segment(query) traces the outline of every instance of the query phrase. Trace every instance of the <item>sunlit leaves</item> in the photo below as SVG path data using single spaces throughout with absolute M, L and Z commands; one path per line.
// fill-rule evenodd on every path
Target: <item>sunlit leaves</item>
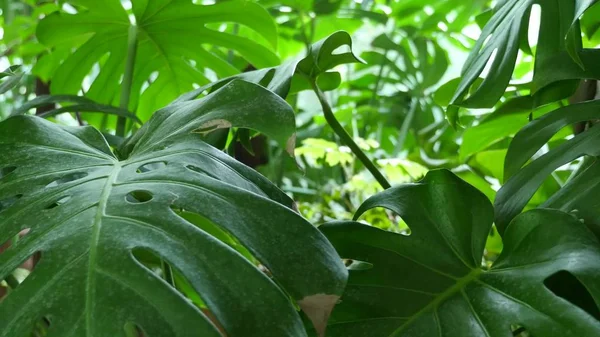
M 219 77 L 226 77 L 240 72 L 210 48 L 222 47 L 238 52 L 251 64 L 258 68 L 276 65 L 280 60 L 268 47 L 276 46 L 277 37 L 275 23 L 266 10 L 256 3 L 244 1 L 231 1 L 210 5 L 193 4 L 191 0 L 160 1 L 132 0 L 132 12 L 128 13 L 117 0 L 76 1 L 78 10 L 77 14 L 57 13 L 47 17 L 38 24 L 37 37 L 42 42 L 56 51 L 44 57 L 46 62 L 58 55 L 51 63 L 61 64 L 53 67 L 51 88 L 53 94 L 78 94 L 86 78 L 95 66 L 99 68 L 89 87 L 84 90 L 87 96 L 99 102 L 119 105 L 119 88 L 126 58 L 128 29 L 131 25 L 129 15 L 133 16 L 138 30 L 137 55 L 135 66 L 130 110 L 139 110 L 142 119 L 147 120 L 151 113 L 183 93 L 193 89 L 195 85 L 203 85 L 210 82 L 206 69 L 210 69 Z M 217 23 L 234 22 L 248 27 L 258 33 L 261 39 L 254 40 L 219 31 Z M 76 49 L 71 55 L 59 55 L 65 49 Z

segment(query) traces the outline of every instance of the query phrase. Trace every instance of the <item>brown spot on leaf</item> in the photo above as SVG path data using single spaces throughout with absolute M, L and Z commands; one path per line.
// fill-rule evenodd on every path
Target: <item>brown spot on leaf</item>
M 223 119 L 216 119 L 207 122 L 201 125 L 196 129 L 193 132 L 197 133 L 206 134 L 221 128 L 228 128 L 232 126 L 231 122 L 228 121 Z
M 333 309 L 340 297 L 338 295 L 316 294 L 317 295 L 308 296 L 298 302 L 298 303 L 301 308 L 310 319 L 319 337 L 324 337 L 328 320 Z
M 293 158 L 295 154 L 296 135 L 295 132 L 290 138 L 288 138 L 286 145 L 286 150 Z

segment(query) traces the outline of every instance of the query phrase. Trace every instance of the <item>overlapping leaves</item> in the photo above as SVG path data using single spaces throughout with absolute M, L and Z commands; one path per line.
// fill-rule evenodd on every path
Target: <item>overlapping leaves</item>
M 194 85 L 203 85 L 210 82 L 206 75 L 205 69 L 213 70 L 220 79 L 240 72 L 218 53 L 213 52 L 214 48 L 222 47 L 239 52 L 248 62 L 258 68 L 273 66 L 279 63 L 277 56 L 267 46 L 276 46 L 277 35 L 275 23 L 267 11 L 257 4 L 249 1 L 228 1 L 210 5 L 195 4 L 190 0 L 133 0 L 131 16 L 122 6 L 119 0 L 74 0 L 68 2 L 76 8 L 77 14 L 55 13 L 45 18 L 38 25 L 37 36 L 40 41 L 56 50 L 39 61 L 45 70 L 39 73 L 46 79 L 52 78 L 51 89 L 53 94 L 77 94 L 81 88 L 83 81 L 95 64 L 100 66 L 98 73 L 86 93 L 88 97 L 98 102 L 119 105 L 119 84 L 123 75 L 128 48 L 129 26 L 137 26 L 137 55 L 135 62 L 130 110 L 139 109 L 143 120 L 147 120 L 150 113 L 164 106 L 182 93 L 192 90 Z M 220 31 L 217 24 L 233 22 L 245 26 L 255 31 L 259 37 L 258 41 Z M 131 23 L 129 15 L 134 18 L 135 23 Z M 146 87 L 140 98 L 140 92 Z
M 292 201 L 263 177 L 203 142 L 198 134 L 228 126 L 254 128 L 284 143 L 294 133 L 294 117 L 291 108 L 281 98 L 259 86 L 244 81 L 233 81 L 205 98 L 173 104 L 161 110 L 129 141 L 114 155 L 101 134 L 92 127 L 61 127 L 38 117 L 16 116 L 0 122 L 0 242 L 4 242 L 24 229 L 30 229 L 26 236 L 0 255 L 0 280 L 4 278 L 35 252 L 41 252 L 41 259 L 32 274 L 0 303 L 0 336 L 25 336 L 41 317 L 51 321 L 49 336 L 124 336 L 126 324 L 133 324 L 144 330 L 146 336 L 220 336 L 219 327 L 229 336 L 306 336 L 306 331 L 289 297 L 294 298 L 321 331 L 331 309 L 344 288 L 347 273 L 338 256 L 322 234 L 291 209 Z M 187 284 L 186 298 L 146 267 L 140 256 L 149 252 L 164 260 L 172 269 L 179 283 Z
M 525 165 L 553 136 L 563 128 L 578 122 L 583 122 L 600 118 L 600 101 L 596 100 L 572 105 L 553 111 L 529 123 L 517 133 L 511 143 L 506 156 L 504 172 L 506 183 L 500 190 L 495 201 L 496 211 L 496 224 L 502 233 L 513 218 L 523 210 L 533 195 L 551 173 L 560 167 L 586 155 L 594 157 L 600 156 L 600 127 L 595 126 L 577 135 L 571 139 L 551 149 L 530 163 Z M 583 172 L 568 182 L 558 193 L 548 200 L 544 206 L 562 209 L 566 211 L 581 210 L 585 219 L 592 223 L 599 224 L 600 212 L 596 198 L 592 197 L 598 190 L 600 186 L 594 174 L 598 171 L 596 158 L 589 158 L 593 165 L 584 168 Z
M 355 217 L 374 207 L 385 207 L 402 216 L 410 228 L 409 236 L 387 232 L 356 222 L 340 222 L 323 225 L 321 229 L 334 245 L 342 257 L 349 260 L 350 276 L 346 290 L 330 321 L 328 336 L 350 337 L 383 336 L 512 336 L 515 331 L 525 331 L 534 336 L 592 336 L 600 333 L 600 243 L 581 222 L 571 215 L 556 210 L 540 209 L 524 213 L 515 219 L 504 234 L 504 250 L 489 271 L 481 268 L 484 245 L 493 221 L 493 207 L 484 195 L 449 172 L 449 170 L 432 171 L 420 182 L 391 188 L 367 200 L 360 208 Z M 569 288 L 571 295 L 562 290 Z
M 541 103 L 546 101 L 549 94 L 555 99 L 564 98 L 573 92 L 577 83 L 570 80 L 585 78 L 600 78 L 600 69 L 595 61 L 599 52 L 594 49 L 583 49 L 578 18 L 596 1 L 592 0 L 569 2 L 550 0 L 546 1 L 530 0 L 508 0 L 499 2 L 463 68 L 463 77 L 453 98 L 452 106 L 448 110 L 448 118 L 452 125 L 457 125 L 458 107 L 477 108 L 492 108 L 503 95 L 513 73 L 519 49 L 530 50 L 527 38 L 527 30 L 532 5 L 539 4 L 541 8 L 540 32 L 535 54 L 535 70 L 530 90 L 532 95 L 536 95 Z M 489 61 L 492 65 L 480 85 L 473 87 Z M 561 67 L 554 67 L 558 63 Z
M 343 64 L 363 62 L 352 52 L 352 38 L 347 32 L 338 31 L 312 45 L 306 56 L 289 61 L 279 66 L 247 72 L 220 80 L 180 96 L 175 102 L 185 101 L 194 98 L 208 90 L 213 90 L 235 79 L 240 79 L 261 85 L 266 88 L 284 98 L 290 93 L 310 89 L 310 81 L 315 79 L 322 90 L 331 90 L 336 88 L 341 82 L 339 73 L 331 70 L 337 66 Z M 336 49 L 346 46 L 351 50 L 334 54 Z

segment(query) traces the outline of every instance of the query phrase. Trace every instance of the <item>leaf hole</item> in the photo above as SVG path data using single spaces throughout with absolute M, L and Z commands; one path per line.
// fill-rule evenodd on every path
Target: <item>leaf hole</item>
M 347 53 L 351 53 L 351 49 L 349 45 L 342 45 L 338 47 L 331 52 L 331 55 L 342 55 Z
M 267 275 L 270 275 L 270 271 L 268 271 L 267 267 L 261 264 L 245 246 L 231 233 L 222 227 L 203 216 L 203 215 L 185 210 L 177 206 L 173 205 L 171 208 L 173 212 L 188 222 L 194 225 L 235 250 L 247 259 Z
M 24 196 L 22 194 L 18 194 L 16 195 L 11 197 L 5 198 L 7 199 L 0 200 L 0 212 L 1 212 L 9 208 L 21 198 Z
M 0 168 L 0 179 L 1 179 L 8 175 L 14 171 L 15 171 L 17 167 L 15 166 L 8 166 L 6 167 Z
M 593 298 L 586 287 L 581 283 L 579 279 L 569 272 L 564 270 L 562 270 L 544 279 L 544 285 L 557 296 L 562 298 L 574 305 L 585 311 L 597 320 L 600 321 L 600 311 Z
M 144 247 L 137 247 L 132 250 L 132 254 L 135 259 L 164 281 L 176 291 L 201 310 L 205 315 L 220 331 L 224 335 L 226 335 L 224 330 L 214 314 L 209 310 L 205 302 L 186 277 L 180 271 L 175 268 L 167 261 L 152 250 Z
M 126 195 L 126 201 L 130 203 L 136 204 L 148 202 L 152 200 L 153 196 L 151 192 L 141 190 L 137 190 L 131 192 Z
M 30 232 L 30 228 L 26 228 L 26 229 L 21 230 L 17 233 L 10 236 L 10 238 L 0 245 L 0 254 L 7 250 L 14 244 L 15 244 Z
M 511 324 L 511 328 L 512 336 L 515 337 L 529 337 L 530 335 L 526 329 L 526 328 L 519 324 Z
M 142 328 L 138 325 L 132 322 L 127 322 L 124 326 L 125 336 L 128 337 L 145 337 L 147 336 L 144 332 Z
M 156 162 L 150 162 L 143 165 L 139 167 L 136 171 L 138 173 L 143 173 L 161 169 L 165 168 L 167 166 L 167 162 L 163 161 L 160 161 Z
M 267 71 L 263 78 L 260 80 L 258 84 L 264 87 L 268 87 L 268 85 L 271 81 L 273 78 L 275 74 L 275 69 L 270 69 L 272 70 Z
M 89 175 L 88 174 L 87 172 L 74 172 L 76 173 L 71 173 L 53 181 L 47 185 L 46 184 L 46 188 L 56 187 L 57 186 L 70 182 L 81 179 Z
M 359 271 L 364 270 L 368 270 L 373 268 L 373 264 L 371 263 L 366 262 L 358 260 L 350 259 L 343 259 L 344 264 L 348 270 L 354 270 Z
M 10 292 L 14 290 L 20 286 L 29 276 L 33 271 L 39 262 L 41 258 L 41 252 L 38 251 L 25 258 L 22 263 L 5 277 L 0 284 L 0 303 L 5 297 L 10 296 Z
M 199 167 L 192 165 L 186 165 L 185 167 L 190 170 L 196 173 L 198 173 L 210 176 L 210 173 L 207 171 Z
M 48 209 L 53 209 L 64 204 L 70 200 L 71 198 L 71 196 L 64 196 L 60 198 L 47 206 L 46 207 L 45 209 L 50 210 Z
M 31 335 L 31 337 L 40 337 L 48 335 L 48 331 L 51 326 L 51 321 L 49 316 L 44 316 L 35 322 Z

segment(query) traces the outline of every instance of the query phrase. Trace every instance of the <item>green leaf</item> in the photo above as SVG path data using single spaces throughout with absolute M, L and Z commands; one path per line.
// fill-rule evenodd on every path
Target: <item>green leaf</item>
M 474 154 L 481 151 L 502 140 L 517 133 L 523 127 L 527 124 L 531 116 L 541 116 L 557 106 L 555 105 L 547 105 L 538 109 L 534 109 L 534 104 L 535 100 L 530 96 L 520 96 L 507 101 L 503 104 L 491 114 L 486 117 L 476 126 L 466 129 L 463 135 L 463 141 L 460 150 L 460 160 L 462 161 Z
M 558 191 L 544 202 L 541 207 L 559 209 L 568 212 L 573 212 L 588 225 L 596 225 L 600 224 L 600 200 L 597 196 L 600 188 L 600 163 L 597 158 L 591 158 L 593 164 L 577 175 Z
M 41 260 L 30 276 L 0 303 L 0 337 L 25 336 L 42 316 L 52 320 L 49 335 L 123 336 L 125 324 L 136 324 L 150 336 L 223 336 L 205 314 L 213 317 L 229 336 L 307 336 L 302 321 L 290 299 L 295 300 L 321 331 L 346 282 L 347 272 L 335 251 L 320 232 L 292 209 L 292 200 L 264 177 L 202 141 L 196 131 L 210 124 L 218 126 L 227 121 L 235 125 L 252 127 L 277 139 L 289 138 L 293 130 L 294 112 L 281 98 L 259 86 L 241 81 L 234 81 L 203 99 L 171 105 L 161 110 L 121 150 L 122 160 L 113 155 L 103 136 L 92 127 L 64 127 L 33 116 L 14 116 L 0 123 L 0 187 L 0 242 L 4 242 L 26 227 L 31 231 L 14 246 L 0 255 L 0 280 L 4 278 L 35 252 L 41 252 Z M 207 307 L 201 310 L 144 265 L 136 253 L 140 250 L 151 252 L 167 263 L 192 289 Z M 255 265 L 228 241 L 219 241 L 219 232 L 241 244 L 262 266 Z M 277 123 L 264 123 L 265 109 Z M 199 224 L 209 220 L 212 229 Z
M 600 29 L 600 3 L 597 3 L 591 7 L 584 15 L 581 20 L 582 30 L 586 33 L 588 40 L 593 40 L 595 36 Z
M 411 46 L 406 39 L 399 44 L 393 41 L 386 35 L 383 34 L 375 38 L 372 42 L 372 46 L 381 49 L 385 51 L 390 50 L 396 51 L 399 55 L 398 59 L 394 62 L 383 55 L 379 53 L 379 62 L 371 62 L 368 66 L 386 65 L 399 78 L 399 82 L 406 85 L 416 92 L 420 92 L 437 84 L 443 76 L 448 68 L 448 57 L 446 51 L 434 40 L 421 37 L 417 37 L 409 40 L 417 53 L 413 53 Z M 400 60 L 405 66 L 406 70 L 402 71 L 397 65 Z
M 512 219 L 521 212 L 527 203 L 548 176 L 558 168 L 584 155 L 599 156 L 600 127 L 595 126 L 552 149 L 521 169 L 524 164 L 558 132 L 563 128 L 578 122 L 596 119 L 600 117 L 600 101 L 592 101 L 572 105 L 553 111 L 531 122 L 518 132 L 511 143 L 506 156 L 504 173 L 506 183 L 499 191 L 495 202 L 496 212 L 495 222 L 501 235 Z M 587 188 L 592 188 L 596 185 L 592 185 Z
M 507 0 L 499 3 L 494 10 L 494 14 L 485 27 L 463 68 L 462 80 L 452 100 L 453 105 L 470 108 L 492 108 L 503 95 L 512 75 L 521 41 L 528 36 L 521 31 L 528 27 L 524 23 L 529 21 L 530 8 L 537 0 Z M 566 3 L 556 0 L 539 2 L 542 13 L 539 38 L 535 58 L 535 71 L 533 81 L 532 94 L 556 81 L 577 78 L 595 78 L 600 72 L 593 55 L 597 58 L 598 50 L 581 50 L 580 45 L 580 33 L 577 21 L 583 12 L 593 4 L 596 0 L 586 0 Z M 484 80 L 468 98 L 467 93 L 484 70 L 487 63 L 491 62 L 490 70 Z M 553 65 L 562 64 L 558 68 Z M 451 112 L 456 112 L 454 106 Z
M 16 75 L 17 71 L 21 68 L 21 65 L 13 65 L 1 72 L 0 73 L 0 79 L 1 79 L 8 76 L 12 76 Z
M 146 142 L 151 140 L 157 142 L 176 133 L 191 132 L 207 134 L 219 128 L 238 127 L 253 129 L 261 132 L 282 144 L 289 153 L 293 155 L 295 144 L 295 119 L 292 108 L 282 99 L 273 93 L 255 84 L 240 80 L 234 80 L 205 98 L 200 100 L 177 101 L 156 112 L 151 122 L 146 123 L 135 135 L 128 140 L 120 150 L 121 155 L 126 156 L 131 153 L 140 141 Z M 184 111 L 174 116 L 173 111 Z M 265 97 L 272 98 L 268 101 L 264 101 Z
M 329 70 L 340 64 L 363 62 L 352 51 L 352 40 L 349 34 L 343 31 L 338 31 L 326 38 L 315 43 L 305 57 L 288 61 L 279 66 L 252 71 L 229 77 L 192 91 L 180 96 L 175 102 L 181 102 L 195 98 L 209 90 L 214 90 L 235 79 L 240 79 L 261 85 L 283 98 L 294 92 L 311 88 L 308 80 L 316 78 L 319 84 L 330 90 L 335 89 L 341 81 L 338 73 Z M 351 51 L 335 54 L 331 54 L 337 49 L 346 45 Z
M 6 78 L 0 84 L 0 94 L 3 94 L 17 86 L 20 82 L 24 75 L 24 72 L 17 72 L 21 67 L 20 65 L 16 65 L 10 67 L 4 71 L 0 73 L 0 79 Z
M 343 31 L 338 31 L 323 39 L 313 44 L 308 55 L 298 63 L 296 70 L 301 73 L 310 78 L 316 78 L 324 72 L 342 64 L 355 63 L 362 63 L 361 59 L 352 52 L 352 40 L 350 35 Z M 347 52 L 334 53 L 335 50 L 343 46 L 347 46 L 351 50 Z
M 598 306 L 600 302 L 600 243 L 583 224 L 570 215 L 556 210 L 533 210 L 517 217 L 505 233 L 503 251 L 489 271 L 481 268 L 484 246 L 493 221 L 493 208 L 486 197 L 448 171 L 430 171 L 422 182 L 394 187 L 370 198 L 358 210 L 356 217 L 374 207 L 385 207 L 399 214 L 411 229 L 409 236 L 388 232 L 356 222 L 336 222 L 320 227 L 342 256 L 350 261 L 348 286 L 328 325 L 328 337 L 399 336 L 481 336 L 498 337 L 511 336 L 517 326 L 523 326 L 531 336 L 592 336 L 600 334 Z M 574 294 L 566 299 L 555 293 L 570 286 Z
M 39 115 L 39 117 L 50 117 L 67 112 L 94 112 L 125 117 L 131 119 L 138 123 L 142 122 L 133 114 L 126 110 L 116 107 L 97 103 L 92 100 L 85 97 L 72 95 L 41 95 L 27 102 L 13 112 L 13 115 L 23 114 L 32 109 L 49 105 L 69 103 L 73 103 L 73 104 L 50 110 Z
M 342 8 L 337 13 L 339 17 L 345 18 L 368 19 L 381 24 L 385 24 L 388 20 L 388 14 L 371 11 L 364 10 L 357 8 Z
M 204 69 L 211 69 L 221 78 L 233 75 L 240 72 L 224 59 L 207 49 L 205 45 L 223 47 L 238 52 L 250 63 L 259 68 L 273 66 L 279 63 L 278 57 L 267 47 L 276 47 L 277 36 L 275 23 L 266 10 L 256 3 L 249 1 L 228 1 L 210 5 L 194 5 L 191 0 L 132 0 L 133 14 L 138 29 L 137 56 L 135 61 L 131 99 L 129 109 L 138 113 L 142 120 L 147 120 L 152 112 L 164 106 L 180 95 L 193 89 L 193 84 L 202 85 L 210 82 L 204 74 Z M 96 63 L 101 67 L 86 96 L 103 104 L 118 105 L 119 97 L 119 84 L 123 75 L 127 49 L 127 42 L 130 19 L 118 0 L 72 0 L 78 9 L 78 14 L 57 13 L 49 15 L 40 22 L 37 28 L 37 38 L 48 47 L 76 49 L 55 70 L 52 77 L 51 88 L 53 94 L 77 94 L 84 79 Z M 214 23 L 238 23 L 250 28 L 259 34 L 264 43 L 214 29 Z M 142 86 L 151 78 L 151 84 L 141 94 Z

